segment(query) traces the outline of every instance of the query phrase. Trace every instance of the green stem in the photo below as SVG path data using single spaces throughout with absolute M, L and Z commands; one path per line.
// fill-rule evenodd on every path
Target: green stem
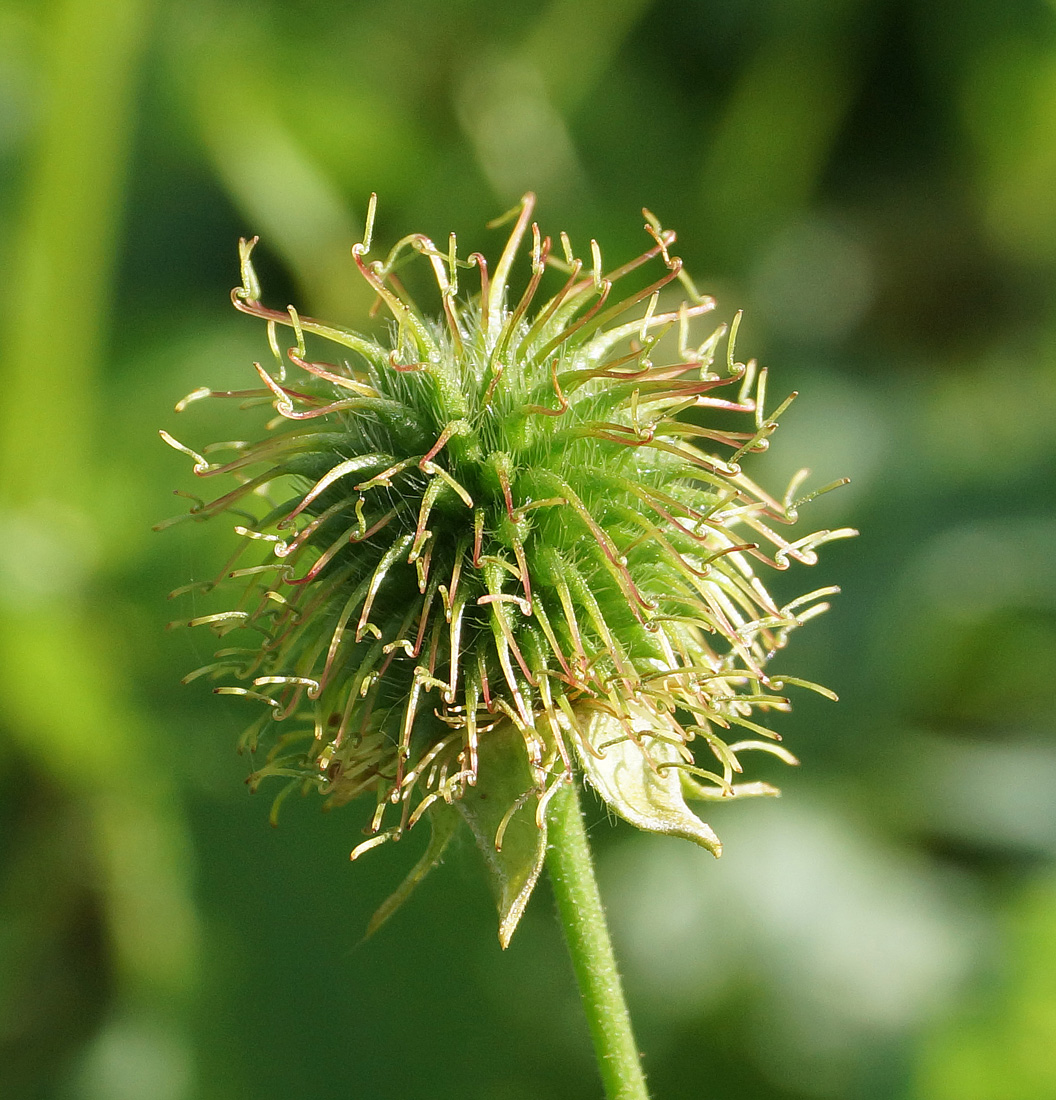
M 648 1094 L 593 868 L 593 863 L 579 804 L 578 788 L 573 784 L 560 790 L 552 799 L 548 816 L 549 839 L 547 864 L 561 920 L 593 1042 L 607 1100 L 648 1100 Z

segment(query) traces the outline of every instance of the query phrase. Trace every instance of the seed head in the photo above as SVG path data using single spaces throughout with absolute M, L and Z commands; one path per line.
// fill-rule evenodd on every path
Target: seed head
M 353 261 L 393 320 L 387 343 L 264 304 L 251 256 L 256 240 L 241 242 L 242 285 L 232 292 L 235 308 L 265 321 L 275 362 L 245 391 L 196 390 L 176 407 L 206 396 L 274 406 L 264 440 L 215 444 L 199 454 L 162 432 L 164 440 L 193 458 L 198 477 L 234 479 L 235 487 L 208 502 L 196 501 L 187 518 L 237 517 L 238 550 L 213 586 L 243 586 L 234 608 L 189 621 L 243 640 L 188 677 L 208 676 L 262 710 L 243 737 L 244 747 L 272 746 L 250 785 L 272 775 L 321 791 L 333 805 L 368 796 L 377 806 L 355 857 L 430 816 L 434 840 L 412 876 L 374 919 L 377 925 L 437 860 L 458 821 L 467 821 L 493 871 L 506 943 L 540 872 L 549 797 L 579 769 L 612 810 L 642 828 L 688 837 L 719 855 L 720 841 L 685 801 L 777 793 L 765 783 L 738 783 L 743 753 L 759 750 L 796 762 L 754 715 L 787 708 L 785 684 L 819 687 L 765 669 L 792 629 L 825 608 L 826 587 L 779 607 L 754 570 L 815 562 L 815 547 L 853 531 L 823 531 L 788 540 L 776 528 L 796 522 L 798 477 L 781 501 L 768 495 L 740 469 L 743 456 L 763 450 L 787 401 L 769 415 L 764 410 L 766 371 L 734 359 L 735 318 L 719 369 L 714 362 L 728 330 L 722 324 L 694 346 L 689 330 L 715 303 L 698 294 L 671 250 L 676 237 L 645 210 L 650 246 L 632 261 L 606 272 L 596 241 L 584 261 L 561 233 L 558 249 L 531 220 L 534 196 L 524 196 L 494 272 L 479 252 L 459 259 L 453 234 L 445 252 L 419 233 L 402 238 L 383 261 L 369 262 L 375 201 L 372 195 L 364 241 L 352 248 Z M 419 312 L 396 272 L 417 254 L 430 264 L 440 293 L 440 319 Z M 509 289 L 527 237 L 527 285 L 518 298 Z M 686 298 L 674 309 L 660 302 L 676 280 Z M 471 272 L 480 292 L 462 298 L 458 282 Z M 293 330 L 293 347 L 280 349 L 279 326 Z M 235 560 L 254 549 L 265 553 L 247 567 Z

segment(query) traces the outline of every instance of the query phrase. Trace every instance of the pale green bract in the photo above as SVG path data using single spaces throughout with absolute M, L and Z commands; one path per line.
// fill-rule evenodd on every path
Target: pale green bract
M 264 440 L 211 445 L 198 453 L 163 432 L 165 440 L 194 459 L 198 477 L 234 479 L 232 490 L 191 507 L 189 519 L 237 516 L 238 549 L 208 591 L 243 585 L 236 605 L 189 621 L 238 640 L 189 677 L 206 676 L 261 710 L 242 740 L 252 751 L 266 738 L 272 747 L 251 780 L 287 776 L 291 787 L 316 786 L 334 805 L 369 796 L 376 807 L 354 858 L 430 817 L 434 839 L 412 874 L 374 919 L 379 925 L 434 864 L 464 821 L 484 853 L 499 903 L 501 940 L 507 944 L 539 875 L 546 847 L 546 802 L 579 769 L 612 810 L 639 828 L 686 837 L 719 854 L 719 838 L 689 809 L 687 799 L 777 793 L 765 783 L 736 783 L 745 751 L 765 750 L 795 762 L 753 715 L 787 708 L 783 683 L 765 669 L 792 629 L 825 608 L 826 587 L 779 607 L 756 575 L 753 564 L 813 563 L 818 544 L 855 533 L 844 528 L 787 540 L 777 529 L 796 521 L 798 477 L 782 500 L 771 497 L 741 471 L 741 458 L 764 449 L 781 410 L 764 412 L 766 371 L 735 360 L 732 332 L 719 370 L 714 365 L 725 325 L 693 345 L 689 329 L 714 303 L 696 292 L 671 249 L 676 237 L 645 211 L 650 248 L 609 272 L 594 241 L 584 262 L 561 233 L 558 247 L 531 222 L 534 199 L 530 194 L 513 210 L 514 227 L 492 274 L 480 253 L 459 259 L 453 235 L 445 252 L 421 234 L 402 238 L 383 261 L 368 262 L 375 210 L 372 197 L 365 240 L 352 248 L 354 262 L 394 320 L 389 343 L 263 305 L 249 242 L 241 242 L 242 285 L 232 293 L 236 308 L 265 321 L 274 358 L 271 369 L 254 363 L 258 385 L 235 393 L 198 389 L 176 407 L 207 396 L 273 406 L 276 413 Z M 419 312 L 396 271 L 417 254 L 430 263 L 440 295 L 440 321 Z M 480 292 L 463 298 L 458 281 L 474 268 Z M 661 298 L 678 281 L 687 299 L 670 307 Z M 293 330 L 293 347 L 280 349 L 279 325 Z M 244 567 L 237 559 L 256 549 L 264 558 Z M 527 271 L 514 270 L 527 237 Z M 514 298 L 509 284 L 523 277 L 527 286 Z

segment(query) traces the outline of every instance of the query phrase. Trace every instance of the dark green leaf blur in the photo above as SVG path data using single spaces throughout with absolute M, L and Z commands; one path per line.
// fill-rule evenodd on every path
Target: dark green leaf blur
M 7 1100 L 592 1100 L 601 1090 L 548 891 L 539 889 L 508 952 L 499 951 L 494 907 L 468 837 L 373 940 L 362 942 L 370 917 L 424 850 L 424 830 L 349 865 L 365 821 L 359 806 L 323 814 L 318 798 L 288 800 L 273 830 L 268 790 L 250 797 L 242 782 L 252 766 L 234 752 L 247 704 L 179 678 L 209 657 L 209 638 L 163 626 L 194 611 L 168 591 L 216 572 L 232 547 L 225 522 L 152 533 L 151 525 L 186 509 L 190 463 L 159 442 L 158 427 L 202 441 L 238 436 L 238 413 L 203 402 L 178 418 L 172 405 L 196 386 L 243 388 L 268 353 L 262 326 L 231 308 L 239 237 L 257 235 L 265 301 L 360 327 L 371 301 L 350 260 L 372 190 L 380 194 L 376 236 L 386 246 L 412 230 L 493 254 L 500 237 L 484 226 L 532 188 L 544 232 L 597 240 L 616 263 L 643 250 L 642 205 L 679 233 L 679 253 L 724 320 L 745 308 L 737 350 L 769 365 L 772 401 L 801 391 L 753 475 L 776 492 L 805 464 L 817 485 L 848 474 L 853 482 L 804 509 L 810 527 L 857 526 L 861 538 L 824 547 L 818 567 L 773 581 L 778 594 L 839 583 L 833 610 L 795 634 L 775 669 L 832 686 L 838 705 L 803 691 L 777 726 L 803 767 L 762 769 L 784 798 L 707 808 L 727 850 L 719 863 L 683 841 L 638 835 L 590 802 L 591 835 L 655 1100 L 1047 1100 L 1056 1094 L 1056 5 L 1038 0 L 572 0 L 503 4 L 487 0 L 0 0 L 0 1095 Z

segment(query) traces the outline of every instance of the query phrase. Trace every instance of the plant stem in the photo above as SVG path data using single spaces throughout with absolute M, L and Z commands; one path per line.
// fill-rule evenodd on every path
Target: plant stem
M 554 794 L 548 814 L 549 839 L 547 866 L 591 1035 L 607 1100 L 649 1100 L 646 1085 L 593 868 L 593 862 L 581 814 L 577 785 L 571 784 Z

